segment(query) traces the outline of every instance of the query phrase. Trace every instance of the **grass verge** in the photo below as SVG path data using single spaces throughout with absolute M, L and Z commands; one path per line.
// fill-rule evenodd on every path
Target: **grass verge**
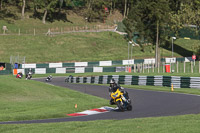
M 77 122 L 72 122 L 54 123 L 40 124 L 36 124 L 4 125 L 0 125 L 0 132 L 9 133 L 28 133 L 26 132 L 33 133 L 53 133 L 57 132 L 78 133 L 103 133 L 118 132 L 139 133 L 167 133 L 171 132 L 176 133 L 198 133 L 200 129 L 199 123 L 200 121 L 200 116 L 199 114 L 197 115 L 192 115 L 174 116 L 166 117 L 144 118 L 133 119 L 121 120 L 107 120 L 99 121 Z
M 17 79 L 12 76 L 0 76 L 0 81 L 1 79 L 0 86 L 0 121 L 11 121 L 28 120 L 39 119 L 52 118 L 67 117 L 66 114 L 85 110 L 99 107 L 106 106 L 109 104 L 108 100 L 93 96 L 85 94 L 65 88 L 54 86 L 31 80 Z M 76 110 L 74 107 L 77 103 L 78 107 Z
M 0 76 L 0 87 L 0 103 L 1 107 L 0 114 L 1 121 L 9 120 L 40 119 L 46 118 L 65 117 L 67 112 L 81 111 L 81 110 L 93 107 L 98 107 L 104 105 L 109 101 L 91 96 L 77 92 L 64 88 L 47 85 L 42 83 L 30 80 L 16 79 L 12 76 Z M 143 118 L 120 120 L 104 120 L 81 122 L 63 122 L 59 123 L 27 124 L 22 124 L 0 125 L 0 132 L 7 133 L 36 133 L 34 132 L 43 133 L 65 132 L 70 133 L 94 133 L 92 132 L 101 133 L 114 132 L 147 133 L 157 133 L 155 132 L 163 133 L 167 133 L 171 132 L 176 133 L 189 133 L 187 132 L 195 133 L 199 132 L 200 128 L 199 126 L 200 118 L 200 114 L 193 114 L 191 115 L 172 116 L 166 117 L 155 117 Z M 151 90 L 166 91 L 170 91 L 170 88 L 166 87 L 144 86 L 123 86 L 129 88 L 134 88 Z M 175 91 L 189 92 L 194 89 L 175 89 Z M 74 103 L 78 103 L 79 107 L 76 111 L 74 108 Z M 200 94 L 196 88 L 195 90 L 197 92 L 191 92 L 195 94 Z M 85 102 L 91 103 L 88 105 L 84 107 Z

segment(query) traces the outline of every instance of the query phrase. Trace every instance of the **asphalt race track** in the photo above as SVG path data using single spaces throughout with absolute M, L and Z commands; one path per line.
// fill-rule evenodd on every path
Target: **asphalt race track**
M 147 117 L 170 116 L 188 114 L 195 114 L 200 113 L 200 96 L 198 95 L 191 95 L 175 93 L 165 92 L 149 91 L 143 90 L 129 89 L 125 88 L 125 90 L 127 90 L 132 101 L 133 110 L 131 111 L 120 112 L 116 111 L 111 111 L 111 112 L 85 116 L 74 117 L 60 118 L 54 119 L 34 120 L 20 121 L 0 122 L 0 124 L 8 124 L 41 123 L 62 122 L 73 121 L 88 121 L 95 120 L 116 119 L 118 120 L 125 119 L 140 118 Z M 96 96 L 101 97 L 106 99 L 110 99 L 108 95 L 108 87 L 96 85 L 77 84 L 65 83 L 64 81 L 65 77 L 53 77 L 53 78 L 52 82 L 48 82 L 48 83 L 56 86 L 60 86 L 68 88 L 85 93 Z M 35 79 L 35 80 L 43 82 L 45 82 L 45 78 L 41 78 L 39 79 Z

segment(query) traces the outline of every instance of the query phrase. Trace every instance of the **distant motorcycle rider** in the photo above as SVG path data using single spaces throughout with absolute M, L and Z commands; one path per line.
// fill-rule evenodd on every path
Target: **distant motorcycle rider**
M 26 74 L 26 80 L 29 79 L 33 78 L 32 77 L 33 71 L 32 73 L 31 67 L 28 72 L 28 74 Z
M 48 79 L 52 79 L 52 75 L 50 75 L 46 78 Z
M 49 75 L 46 79 L 46 81 L 51 81 L 52 79 L 52 75 Z
M 74 78 L 72 77 L 74 76 L 70 75 L 65 79 L 65 82 L 68 82 Z
M 128 102 L 130 102 L 129 95 L 128 97 L 128 92 L 124 90 L 124 88 L 120 86 L 120 85 L 116 83 L 114 79 L 111 79 L 110 82 L 109 92 L 109 96 L 110 96 L 112 92 L 116 92 L 119 87 L 119 90 L 123 93 L 126 98 L 127 98 Z M 111 98 L 110 101 L 110 105 L 116 104 L 114 102 L 114 101 L 115 100 Z

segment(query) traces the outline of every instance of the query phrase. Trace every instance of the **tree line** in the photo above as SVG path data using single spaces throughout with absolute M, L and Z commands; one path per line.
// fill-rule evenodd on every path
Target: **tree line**
M 18 8 L 20 13 L 21 11 L 21 18 L 19 19 L 24 19 L 25 12 L 32 12 L 35 18 L 36 17 L 41 18 L 42 22 L 45 24 L 47 20 L 53 21 L 59 18 L 59 16 L 66 15 L 68 10 L 72 10 L 82 15 L 86 18 L 88 22 L 99 21 L 103 21 L 105 17 L 112 13 L 115 10 L 120 10 L 122 14 L 126 17 L 131 7 L 132 0 L 14 0 L 16 1 L 10 0 L 0 0 L 0 16 L 2 19 L 7 16 L 4 15 L 12 16 L 16 16 L 15 12 L 14 11 L 11 15 L 12 10 L 8 10 L 13 7 Z
M 17 16 L 9 10 L 13 7 L 19 9 L 21 15 L 20 19 L 24 19 L 25 12 L 32 12 L 33 17 L 42 19 L 41 20 L 44 24 L 48 21 L 53 21 L 59 19 L 70 22 L 67 18 L 67 11 L 71 10 L 83 16 L 88 22 L 99 21 L 104 21 L 105 18 L 116 10 L 119 10 L 124 17 L 123 22 L 126 28 L 127 35 L 128 41 L 131 41 L 133 37 L 133 32 L 139 32 L 139 43 L 141 47 L 147 41 L 150 43 L 155 45 L 155 56 L 157 65 L 160 59 L 160 46 L 165 44 L 169 39 L 170 35 L 168 34 L 172 33 L 176 36 L 178 36 L 178 31 L 182 28 L 187 25 L 194 25 L 196 30 L 196 34 L 199 35 L 200 17 L 200 0 L 14 0 L 0 0 L 0 18 L 3 19 L 7 16 L 12 17 Z
M 160 59 L 160 46 L 164 46 L 170 40 L 168 39 L 172 39 L 172 35 L 169 34 L 173 34 L 174 37 L 175 36 L 179 36 L 179 30 L 184 27 L 193 25 L 194 28 L 195 26 L 196 35 L 200 35 L 199 27 L 200 25 L 200 0 L 134 0 L 128 15 L 124 20 L 123 23 L 124 23 L 126 27 L 126 31 L 128 34 L 128 38 L 130 41 L 133 37 L 133 32 L 135 31 L 139 32 L 139 34 L 140 44 L 142 48 L 142 44 L 147 42 L 146 41 L 150 43 L 155 45 L 155 51 L 156 67 L 159 63 Z

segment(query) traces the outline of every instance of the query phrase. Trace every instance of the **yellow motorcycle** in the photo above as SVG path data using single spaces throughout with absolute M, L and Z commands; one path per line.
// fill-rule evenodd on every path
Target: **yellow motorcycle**
M 123 111 L 126 110 L 131 111 L 132 109 L 131 101 L 127 99 L 127 98 L 124 94 L 122 90 L 121 92 L 118 88 L 116 91 L 111 93 L 110 95 L 112 99 L 113 99 L 115 104 L 116 104 L 119 109 L 119 110 Z

